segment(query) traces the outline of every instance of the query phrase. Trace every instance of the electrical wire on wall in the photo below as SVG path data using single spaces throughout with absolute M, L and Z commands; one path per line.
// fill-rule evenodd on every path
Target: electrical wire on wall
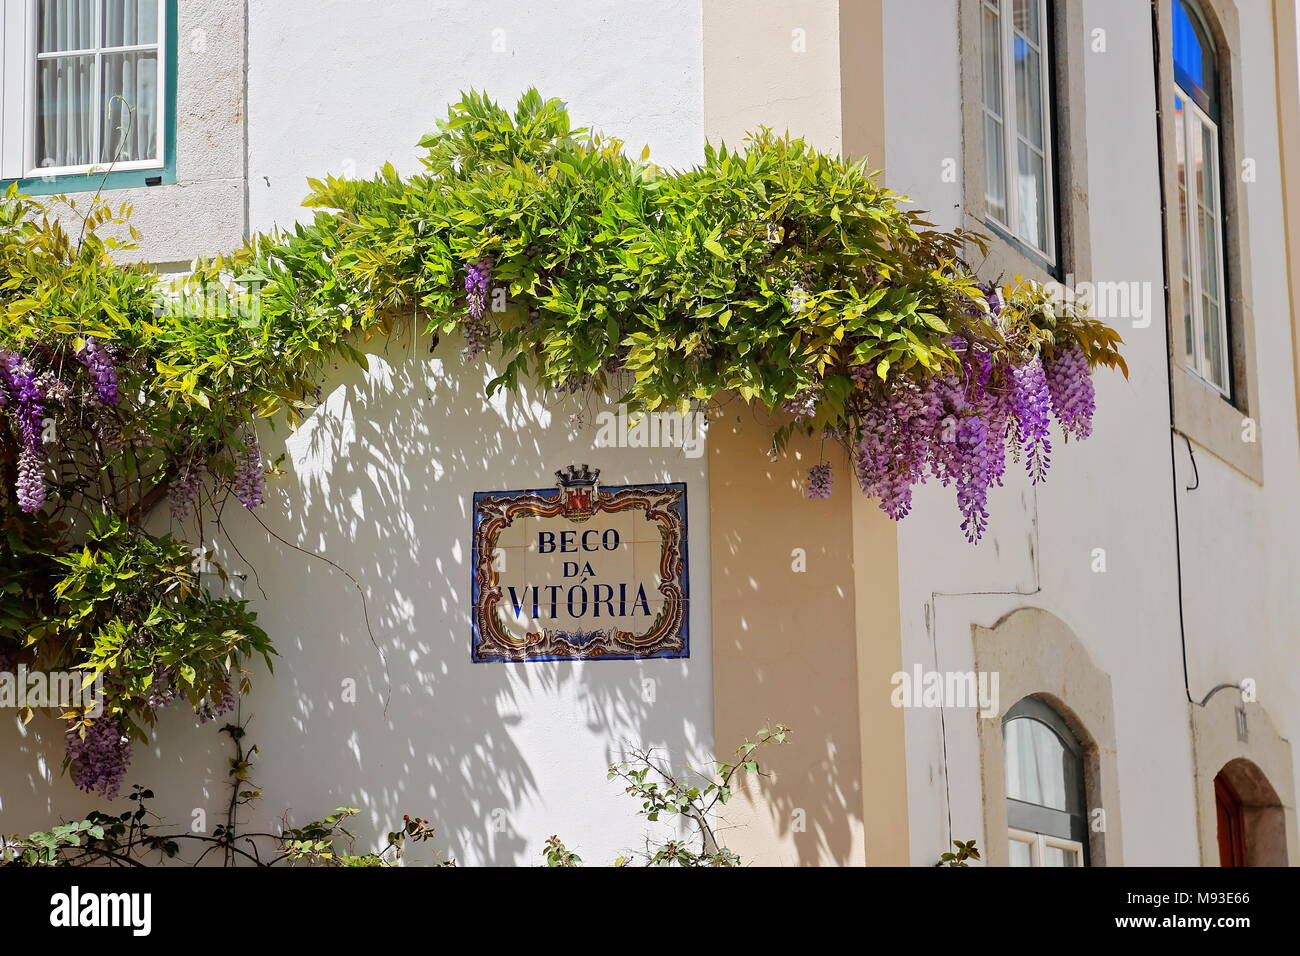
M 935 673 L 940 672 L 938 657 L 938 599 L 986 596 L 1030 597 L 1042 592 L 1040 564 L 1040 531 L 1037 486 L 1031 484 L 1032 502 L 1032 533 L 1029 543 L 1033 585 L 1031 589 L 1016 589 L 951 592 L 932 591 L 925 609 L 925 620 Z M 951 791 L 949 782 L 945 707 L 939 707 L 941 738 L 941 767 L 943 776 L 947 825 L 946 847 L 950 847 L 953 840 Z
M 1175 417 L 1175 399 L 1172 360 L 1173 355 L 1171 302 L 1170 297 L 1168 208 L 1166 199 L 1164 123 L 1165 111 L 1160 95 L 1160 76 L 1163 62 L 1159 36 L 1159 0 L 1152 0 L 1151 5 L 1154 74 L 1156 134 L 1161 223 L 1162 276 L 1165 311 L 1164 334 L 1166 356 L 1169 363 L 1166 372 L 1169 424 L 1171 493 L 1173 524 L 1173 545 L 1180 647 L 1185 696 L 1188 703 L 1202 707 L 1220 690 L 1229 687 L 1240 689 L 1240 683 L 1220 683 L 1210 690 L 1202 700 L 1196 700 L 1191 691 L 1187 644 L 1179 498 L 1180 491 L 1177 464 L 1177 438 L 1181 436 L 1185 442 L 1193 473 L 1193 482 L 1181 489 L 1189 493 L 1200 488 L 1200 477 L 1191 439 L 1177 428 Z

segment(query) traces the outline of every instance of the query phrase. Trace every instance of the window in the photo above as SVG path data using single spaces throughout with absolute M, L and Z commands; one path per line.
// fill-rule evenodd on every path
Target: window
M 1009 863 L 1013 866 L 1076 867 L 1087 865 L 1082 748 L 1063 720 L 1054 710 L 1035 698 L 1025 698 L 1008 711 L 1003 724 L 1006 781 Z
M 0 143 L 0 178 L 24 180 L 22 188 L 43 184 L 75 189 L 69 178 L 95 176 L 94 189 L 107 170 L 119 179 L 107 185 L 137 185 L 165 181 L 158 174 L 173 165 L 174 97 L 169 76 L 174 70 L 174 0 L 20 0 L 4 4 L 0 57 L 4 94 L 0 107 L 5 132 Z
M 1056 242 L 1051 109 L 1051 57 L 1047 0 L 981 0 L 982 109 L 984 130 L 986 214 L 993 224 L 1020 242 L 1051 266 L 1056 265 Z
M 1201 11 L 1187 0 L 1172 0 L 1173 58 L 1176 89 L 1174 95 L 1174 130 L 1179 216 L 1178 228 L 1181 241 L 1181 278 L 1183 294 L 1183 334 L 1181 338 L 1184 364 L 1226 397 L 1230 395 L 1222 193 L 1222 161 L 1220 135 L 1221 102 L 1217 55 Z

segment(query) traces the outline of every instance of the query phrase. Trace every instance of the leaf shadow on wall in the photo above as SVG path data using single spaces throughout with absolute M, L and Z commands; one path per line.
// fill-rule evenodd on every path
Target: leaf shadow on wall
M 284 474 L 268 480 L 268 503 L 253 516 L 228 506 L 220 530 L 231 545 L 220 557 L 230 570 L 249 573 L 243 588 L 280 651 L 274 676 L 259 673 L 241 711 L 262 754 L 252 776 L 266 795 L 253 815 L 269 824 L 286 807 L 297 824 L 344 805 L 363 808 L 358 834 L 379 839 L 407 813 L 427 817 L 440 834 L 439 850 L 463 863 L 538 864 L 544 838 L 557 832 L 591 864 L 639 847 L 647 825 L 635 815 L 636 804 L 605 777 L 606 764 L 621 757 L 622 743 L 658 748 L 678 765 L 704 766 L 712 750 L 708 658 L 676 661 L 483 664 L 470 663 L 470 534 L 473 491 L 549 486 L 551 471 L 575 461 L 604 466 L 609 482 L 675 480 L 671 463 L 680 450 L 593 449 L 593 428 L 576 435 L 566 423 L 569 408 L 549 410 L 534 390 L 486 401 L 482 389 L 492 374 L 480 363 L 464 368 L 457 343 L 445 342 L 430 357 L 427 338 L 408 331 L 372 344 L 369 372 L 350 365 L 329 374 L 319 408 L 295 431 L 261 429 L 263 451 L 269 460 L 285 451 Z M 367 595 L 370 632 L 365 623 L 358 583 Z

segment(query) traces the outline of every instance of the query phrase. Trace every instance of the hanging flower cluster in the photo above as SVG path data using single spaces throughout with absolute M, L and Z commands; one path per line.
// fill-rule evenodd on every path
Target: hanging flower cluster
M 244 507 L 251 510 L 258 507 L 264 503 L 264 468 L 260 448 L 255 434 L 250 433 L 245 440 L 246 448 L 236 463 L 232 488 L 236 497 Z
M 238 700 L 228 682 L 219 685 L 215 691 L 200 701 L 196 709 L 200 722 L 208 722 L 234 710 Z
M 41 344 L 26 355 L 10 350 L 0 351 L 0 411 L 4 412 L 18 445 L 16 494 L 21 510 L 28 513 L 40 511 L 47 502 L 49 461 L 45 446 L 47 417 L 57 410 L 62 413 L 75 408 L 85 411 L 97 429 L 103 429 L 106 421 L 100 410 L 118 404 L 117 351 L 111 346 L 88 341 L 70 355 L 57 343 Z
M 1024 460 L 1026 473 L 1033 484 L 1043 480 L 1051 463 L 1050 419 L 1053 414 L 1067 437 L 1086 438 L 1090 433 L 1095 403 L 1091 367 L 1076 344 L 1044 355 L 1035 350 L 1021 356 L 1010 350 L 995 351 L 955 338 L 950 344 L 960 361 L 942 372 L 920 378 L 898 377 L 881 382 L 876 366 L 862 366 L 852 370 L 856 396 L 849 402 L 858 421 L 849 448 L 856 477 L 863 492 L 878 499 L 883 512 L 898 521 L 911 511 L 913 488 L 931 478 L 954 488 L 966 538 L 977 543 L 988 525 L 988 489 L 1003 482 L 1008 454 Z M 806 492 L 810 498 L 827 497 L 830 481 L 828 464 L 811 468 Z M 1002 294 L 992 289 L 986 291 L 988 311 L 996 320 L 1001 310 Z M 786 411 L 809 417 L 817 402 L 804 401 Z
M 16 493 L 21 510 L 30 513 L 40 510 L 46 504 L 46 458 L 43 446 L 44 394 L 36 373 L 28 361 L 15 352 L 0 353 L 0 405 L 8 414 L 19 444 Z
M 829 464 L 822 463 L 811 467 L 809 471 L 807 486 L 807 494 L 809 498 L 828 498 L 832 490 L 832 470 Z
M 1082 350 L 1075 344 L 1056 352 L 1046 366 L 1046 379 L 1054 413 L 1067 435 L 1081 440 L 1089 437 L 1092 430 L 1092 420 L 1095 409 L 1095 395 L 1091 375 L 1091 368 Z
M 67 755 L 71 763 L 72 776 L 75 784 L 84 791 L 111 799 L 116 797 L 129 765 L 132 751 L 129 736 L 125 733 L 119 720 L 105 714 L 86 723 L 79 720 L 67 732 Z
M 93 340 L 88 340 L 77 354 L 78 359 L 88 371 L 94 384 L 95 394 L 99 401 L 106 405 L 116 405 L 118 401 L 118 379 L 115 356 L 117 351 L 111 344 L 101 345 Z
M 491 326 L 485 316 L 493 263 L 490 258 L 484 258 L 466 265 L 466 274 L 464 283 L 466 295 L 466 318 L 463 329 L 467 344 L 462 354 L 465 361 L 471 362 L 488 349 L 492 336 Z

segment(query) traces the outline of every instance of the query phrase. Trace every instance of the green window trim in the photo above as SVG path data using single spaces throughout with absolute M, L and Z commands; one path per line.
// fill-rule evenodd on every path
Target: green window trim
M 178 0 L 165 0 L 165 84 L 161 94 L 161 106 L 164 111 L 164 161 L 162 166 L 152 168 L 74 173 L 0 180 L 0 189 L 6 189 L 16 181 L 19 192 L 30 195 L 50 195 L 91 192 L 110 189 L 141 188 L 153 185 L 171 185 L 177 183 L 177 136 L 178 40 Z

